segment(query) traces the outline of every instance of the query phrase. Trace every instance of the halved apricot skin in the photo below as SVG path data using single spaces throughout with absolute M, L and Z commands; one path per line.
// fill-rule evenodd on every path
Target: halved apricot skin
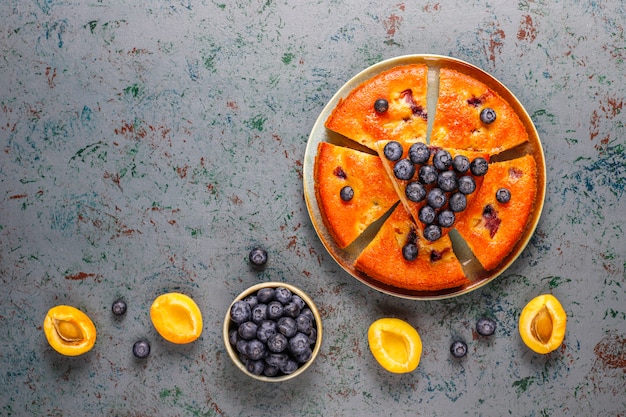
M 86 314 L 74 307 L 65 305 L 59 305 L 50 309 L 45 317 L 43 326 L 46 337 L 51 347 L 59 353 L 68 356 L 77 356 L 86 353 L 94 346 L 96 339 L 96 329 L 92 321 Z
M 550 294 L 543 294 L 532 299 L 524 308 L 520 316 L 519 325 L 519 331 L 522 339 L 527 346 L 534 351 L 541 354 L 546 354 L 555 350 L 562 344 L 565 334 L 567 317 L 566 313 L 557 298 Z
M 422 344 L 421 339 L 417 331 L 408 323 L 400 319 L 394 318 L 382 318 L 372 323 L 369 328 L 368 333 L 368 340 L 371 351 L 374 357 L 381 366 L 390 372 L 395 373 L 406 373 L 411 372 L 417 368 L 421 357 L 422 349 Z
M 201 312 L 196 303 L 189 296 L 179 293 L 174 292 L 161 295 L 155 299 L 150 309 L 150 316 L 153 324 L 158 333 L 165 339 L 176 344 L 184 344 L 193 342 L 201 335 L 203 324 Z

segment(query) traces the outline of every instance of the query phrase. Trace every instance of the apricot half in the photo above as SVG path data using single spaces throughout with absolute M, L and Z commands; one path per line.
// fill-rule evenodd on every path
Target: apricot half
M 417 368 L 421 357 L 422 349 L 422 344 L 421 339 L 417 331 L 408 323 L 400 319 L 394 318 L 382 318 L 372 323 L 369 328 L 368 333 L 368 340 L 370 349 L 374 357 L 381 366 L 392 373 L 406 373 L 411 372 Z
M 59 353 L 68 356 L 77 356 L 87 352 L 94 346 L 96 339 L 96 329 L 92 321 L 86 314 L 74 307 L 65 305 L 59 305 L 50 309 L 45 317 L 43 326 L 46 337 L 51 347 Z
M 531 300 L 524 308 L 521 314 L 519 324 L 519 331 L 522 339 L 527 346 L 534 351 L 541 354 L 546 354 L 557 349 L 563 343 L 566 327 L 566 314 L 560 302 L 552 294 L 543 294 Z
M 153 324 L 159 334 L 165 339 L 173 343 L 180 344 L 186 344 L 194 341 L 201 335 L 203 324 L 201 312 L 196 303 L 189 296 L 179 293 L 173 292 L 161 295 L 155 299 L 150 309 L 150 316 Z

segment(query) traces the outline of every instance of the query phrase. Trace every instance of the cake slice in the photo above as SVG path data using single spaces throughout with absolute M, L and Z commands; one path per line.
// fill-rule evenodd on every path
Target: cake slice
M 445 148 L 456 148 L 487 152 L 494 155 L 528 141 L 528 135 L 520 119 L 512 107 L 495 92 L 483 83 L 468 75 L 446 68 L 441 68 L 439 79 L 439 92 L 430 141 L 432 145 Z
M 537 171 L 535 159 L 529 154 L 512 160 L 491 163 L 482 185 L 472 204 L 467 208 L 466 213 L 458 222 L 455 227 L 486 271 L 496 267 L 510 252 L 523 234 L 529 219 L 537 193 Z M 499 190 L 508 190 L 508 192 L 500 191 L 501 198 L 497 196 Z M 507 203 L 507 193 L 510 198 Z
M 405 209 L 403 205 L 398 205 L 373 239 L 355 261 L 355 268 L 372 278 L 385 284 L 404 289 L 419 291 L 436 291 L 459 287 L 471 283 L 464 275 L 461 265 L 453 251 L 449 237 L 445 236 L 433 243 L 429 242 L 418 236 L 416 226 L 411 216 Z M 410 253 L 417 249 L 417 256 L 412 260 L 407 260 L 403 254 L 403 249 Z M 413 249 L 404 249 L 407 244 L 414 245 Z
M 381 160 L 378 156 L 349 148 L 335 145 L 322 141 L 318 146 L 314 174 L 316 196 L 323 220 L 328 230 L 340 248 L 345 248 L 357 238 L 368 226 L 390 210 L 398 200 L 395 190 L 384 170 Z
M 341 99 L 328 118 L 325 124 L 327 128 L 372 149 L 377 141 L 385 139 L 403 140 L 418 137 L 425 137 L 427 129 L 427 97 L 428 69 L 426 65 L 420 64 L 415 64 L 395 67 L 363 82 L 350 92 L 347 97 Z

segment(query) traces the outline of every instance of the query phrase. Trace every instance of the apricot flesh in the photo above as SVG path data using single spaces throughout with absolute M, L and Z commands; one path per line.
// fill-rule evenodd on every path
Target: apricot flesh
M 68 356 L 77 356 L 87 352 L 92 348 L 96 340 L 96 329 L 92 321 L 86 314 L 74 307 L 65 305 L 61 305 L 53 307 L 49 310 L 44 320 L 44 332 L 51 347 L 59 353 Z
M 406 373 L 411 372 L 416 369 L 419 363 L 422 351 L 422 344 L 421 339 L 417 331 L 408 323 L 400 319 L 394 318 L 382 318 L 372 323 L 368 331 L 368 340 L 371 352 L 379 364 L 385 369 L 393 373 Z
M 520 316 L 519 327 L 520 336 L 526 345 L 535 352 L 542 354 L 546 354 L 555 350 L 562 344 L 565 335 L 567 316 L 562 306 L 556 297 L 550 294 L 543 294 L 531 300 L 524 308 Z
M 150 309 L 150 316 L 153 324 L 158 333 L 165 339 L 173 343 L 180 344 L 184 344 L 193 342 L 201 335 L 203 324 L 201 312 L 196 303 L 188 296 L 180 293 L 172 292 L 160 296 L 155 299 Z

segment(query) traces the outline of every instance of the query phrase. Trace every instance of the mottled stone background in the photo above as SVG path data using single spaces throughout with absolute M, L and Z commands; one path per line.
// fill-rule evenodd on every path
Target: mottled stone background
M 239 0 L 104 1 L 6 0 L 0 4 L 0 384 L 0 415 L 7 416 L 402 416 L 622 416 L 626 414 L 626 248 L 624 237 L 626 162 L 623 105 L 626 98 L 626 8 L 621 1 L 507 1 Z M 443 54 L 463 59 L 492 73 L 516 94 L 534 120 L 543 142 L 548 172 L 548 195 L 537 232 L 519 260 L 500 279 L 468 295 L 444 301 L 420 302 L 396 299 L 367 288 L 341 270 L 325 250 L 312 227 L 303 198 L 302 163 L 309 131 L 327 100 L 354 74 L 383 59 L 414 53 Z M 287 281 L 306 290 L 320 306 L 326 331 L 320 357 L 304 376 L 278 386 L 252 382 L 231 364 L 221 340 L 221 323 L 232 298 L 250 285 L 265 280 Z M 369 352 L 366 336 L 368 324 L 383 315 L 405 318 L 419 330 L 425 345 L 421 363 L 413 374 L 391 375 L 379 367 Z M 569 315 L 563 348 L 547 356 L 535 355 L 522 344 L 516 328 L 520 311 L 529 299 L 547 291 L 559 297 Z M 174 346 L 160 338 L 150 323 L 148 309 L 155 296 L 175 289 L 195 298 L 206 320 L 202 337 L 192 345 Z M 91 353 L 75 358 L 62 357 L 48 346 L 41 327 L 48 308 L 64 302 L 86 311 L 98 328 L 98 340 Z M 248 268 L 247 253 L 255 244 L 267 248 L 271 260 L 261 272 Z M 479 339 L 472 328 L 482 314 L 498 320 L 494 337 Z M 145 361 L 134 360 L 130 347 L 141 337 L 152 343 L 152 355 Z M 467 340 L 470 354 L 461 361 L 451 359 L 448 348 L 455 337 Z M 123 319 L 112 317 L 110 304 L 121 295 L 130 307 Z

